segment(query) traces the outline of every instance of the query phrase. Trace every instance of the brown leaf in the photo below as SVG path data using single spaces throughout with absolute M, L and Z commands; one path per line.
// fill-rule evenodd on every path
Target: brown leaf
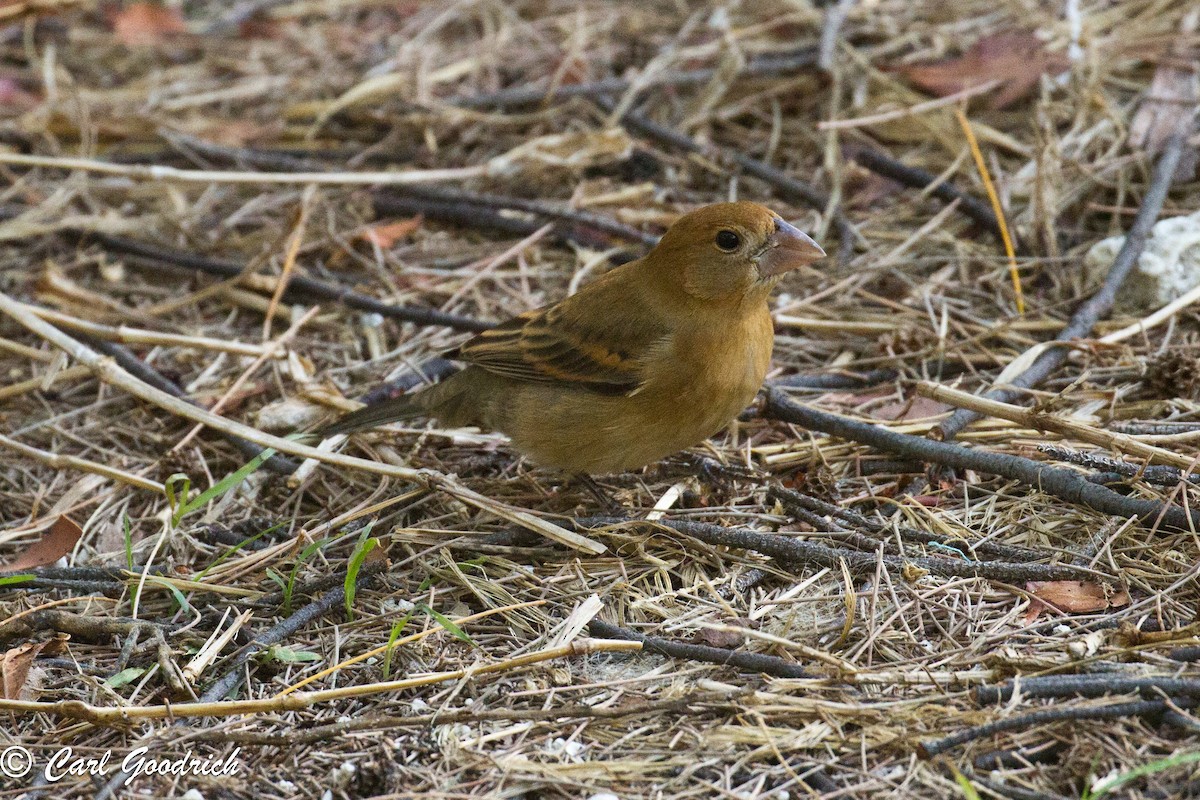
M 26 643 L 7 651 L 0 660 L 0 698 L 12 700 L 29 699 L 26 689 L 31 668 L 35 660 L 43 650 L 49 649 L 47 654 L 51 655 L 61 652 L 65 644 L 65 639 L 57 638 L 37 643 Z
M 273 19 L 264 13 L 257 13 L 246 19 L 241 21 L 238 26 L 238 37 L 245 39 L 278 39 L 282 33 L 282 26 L 279 21 Z
M 30 545 L 12 562 L 4 566 L 4 570 L 20 570 L 52 564 L 71 552 L 82 534 L 82 530 L 79 525 L 66 516 L 60 516 L 40 539 Z
M 926 64 L 904 66 L 900 70 L 913 84 L 940 97 L 947 96 L 993 80 L 1002 81 L 989 103 L 993 109 L 1001 109 L 1024 97 L 1035 88 L 1042 74 L 1056 75 L 1067 69 L 1069 62 L 1063 55 L 1046 51 L 1042 42 L 1030 31 L 1007 31 L 982 37 L 959 57 Z
M 1195 63 L 1189 60 L 1174 61 L 1165 61 L 1159 64 L 1146 94 L 1142 99 L 1130 125 L 1128 139 L 1131 149 L 1144 149 L 1151 154 L 1159 152 L 1176 131 L 1189 136 L 1194 128 L 1193 118 L 1197 104 L 1200 100 L 1200 74 Z M 1194 173 L 1197 161 L 1197 150 L 1189 146 L 1184 152 L 1173 176 L 1173 182 L 1184 181 Z
M 423 221 L 423 216 L 418 214 L 417 216 L 388 223 L 382 223 L 368 227 L 359 234 L 359 238 L 385 250 L 394 246 L 396 242 L 410 235 L 420 227 Z
M 159 44 L 173 36 L 187 32 L 187 27 L 178 10 L 148 2 L 135 2 L 121 9 L 114 14 L 112 20 L 113 29 L 117 39 L 129 47 Z
M 923 419 L 936 416 L 944 413 L 953 407 L 926 397 L 916 396 L 906 401 L 902 401 L 885 404 L 877 407 L 870 412 L 870 416 L 876 419 L 894 421 L 898 420 Z
M 722 629 L 702 628 L 693 635 L 693 643 L 724 649 L 735 649 L 745 644 L 745 635 L 736 630 Z
M 42 98 L 35 94 L 25 90 L 17 79 L 9 77 L 0 77 L 0 110 L 7 114 L 15 115 L 29 111 L 41 104 Z
M 246 119 L 203 118 L 190 128 L 189 132 L 198 137 L 219 144 L 235 147 L 242 147 L 278 136 L 282 131 L 283 126 L 276 121 L 262 122 Z
M 1062 612 L 1071 613 L 1087 613 L 1126 605 L 1131 601 L 1128 592 L 1123 590 L 1110 595 L 1107 589 L 1098 583 L 1078 581 L 1027 582 L 1026 589 L 1037 598 L 1031 605 L 1026 615 L 1026 624 L 1034 621 L 1047 606 Z

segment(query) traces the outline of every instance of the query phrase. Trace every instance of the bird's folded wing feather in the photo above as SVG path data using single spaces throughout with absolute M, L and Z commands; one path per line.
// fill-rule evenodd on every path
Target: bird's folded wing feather
M 597 303 L 595 296 L 582 303 L 579 294 L 548 307 L 526 312 L 493 329 L 483 332 L 446 356 L 476 365 L 499 375 L 530 382 L 574 386 L 609 395 L 632 394 L 643 385 L 646 363 L 667 344 L 668 329 L 648 303 L 635 297 L 613 297 L 611 303 Z

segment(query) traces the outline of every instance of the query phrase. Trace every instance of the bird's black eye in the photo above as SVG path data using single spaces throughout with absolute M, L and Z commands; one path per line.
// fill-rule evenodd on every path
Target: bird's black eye
M 727 252 L 731 252 L 737 249 L 741 243 L 741 237 L 735 232 L 731 230 L 722 230 L 717 233 L 715 241 L 718 248 Z

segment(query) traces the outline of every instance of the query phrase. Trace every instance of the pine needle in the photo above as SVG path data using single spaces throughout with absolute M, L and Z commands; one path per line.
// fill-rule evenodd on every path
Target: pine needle
M 1025 307 L 1022 287 L 1016 261 L 1014 249 L 1002 206 L 972 128 L 964 112 L 960 107 L 955 109 L 956 117 L 965 134 L 973 157 L 999 225 L 1002 239 L 1009 262 L 1009 269 L 1014 291 L 1018 314 L 1024 315 Z

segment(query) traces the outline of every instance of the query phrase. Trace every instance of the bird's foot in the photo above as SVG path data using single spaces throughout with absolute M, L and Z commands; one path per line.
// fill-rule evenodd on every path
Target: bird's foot
M 625 510 L 621 504 L 589 475 L 585 473 L 575 473 L 574 478 L 599 504 L 604 514 L 611 516 L 624 516 Z

